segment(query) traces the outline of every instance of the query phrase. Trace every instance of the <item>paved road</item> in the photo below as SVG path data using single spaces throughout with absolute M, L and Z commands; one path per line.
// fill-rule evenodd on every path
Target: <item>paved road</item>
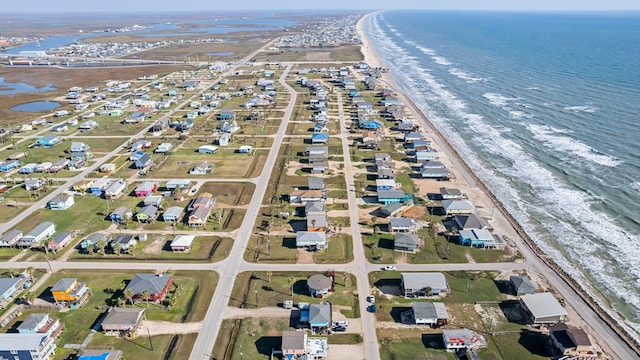
M 202 328 L 194 345 L 190 358 L 192 360 L 209 359 L 209 355 L 216 339 L 223 319 L 223 309 L 227 306 L 233 287 L 236 275 L 242 271 L 243 255 L 257 219 L 271 174 L 277 159 L 285 132 L 295 104 L 297 96 L 295 90 L 285 83 L 285 79 L 291 67 L 290 63 L 279 80 L 281 85 L 290 92 L 291 97 L 285 112 L 271 150 L 266 160 L 261 174 L 256 184 L 256 188 L 229 256 L 220 266 L 220 279 L 206 315 L 204 319 Z

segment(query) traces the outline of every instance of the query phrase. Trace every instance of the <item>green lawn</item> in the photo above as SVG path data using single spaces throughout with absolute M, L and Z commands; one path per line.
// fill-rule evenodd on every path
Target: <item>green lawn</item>
M 295 234 L 290 237 L 271 236 L 269 242 L 266 235 L 263 236 L 255 235 L 251 237 L 247 245 L 247 249 L 244 254 L 244 260 L 251 262 L 287 263 L 296 263 L 298 256 L 298 251 L 295 245 Z
M 320 250 L 313 253 L 314 262 L 319 263 L 347 263 L 353 260 L 353 246 L 352 237 L 349 235 L 342 234 L 340 235 L 332 235 L 328 237 L 328 245 L 326 249 Z
M 245 318 L 234 320 L 223 320 L 223 322 L 214 346 L 211 352 L 213 358 L 220 359 L 270 359 L 271 349 L 279 347 L 282 332 L 286 330 L 294 330 L 289 327 L 289 318 Z

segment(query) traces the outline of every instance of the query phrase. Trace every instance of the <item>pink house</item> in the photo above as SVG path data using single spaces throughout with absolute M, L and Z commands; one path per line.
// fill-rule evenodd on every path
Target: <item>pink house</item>
M 139 198 L 143 198 L 151 194 L 156 191 L 158 187 L 158 183 L 156 182 L 144 182 L 139 185 L 138 185 L 134 191 L 135 195 Z

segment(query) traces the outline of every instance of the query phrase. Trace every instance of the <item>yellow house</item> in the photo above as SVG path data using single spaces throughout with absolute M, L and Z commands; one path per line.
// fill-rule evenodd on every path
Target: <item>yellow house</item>
M 72 303 L 76 302 L 81 305 L 85 302 L 88 297 L 90 293 L 90 288 L 86 287 L 84 283 L 79 283 L 76 278 L 63 278 L 54 285 L 51 291 L 54 299 L 56 303 Z
M 87 180 L 81 180 L 75 183 L 72 188 L 73 188 L 73 190 L 81 192 L 84 192 L 93 185 L 94 181 L 90 179 L 85 179 Z

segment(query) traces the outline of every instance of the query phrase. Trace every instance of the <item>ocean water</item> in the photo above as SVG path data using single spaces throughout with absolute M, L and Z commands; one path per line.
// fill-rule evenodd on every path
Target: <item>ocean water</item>
M 447 138 L 541 248 L 549 254 L 586 289 L 600 298 L 602 304 L 640 340 L 640 40 L 640 13 L 403 12 L 389 11 L 370 16 L 365 24 L 373 45 L 401 90 L 408 94 Z

